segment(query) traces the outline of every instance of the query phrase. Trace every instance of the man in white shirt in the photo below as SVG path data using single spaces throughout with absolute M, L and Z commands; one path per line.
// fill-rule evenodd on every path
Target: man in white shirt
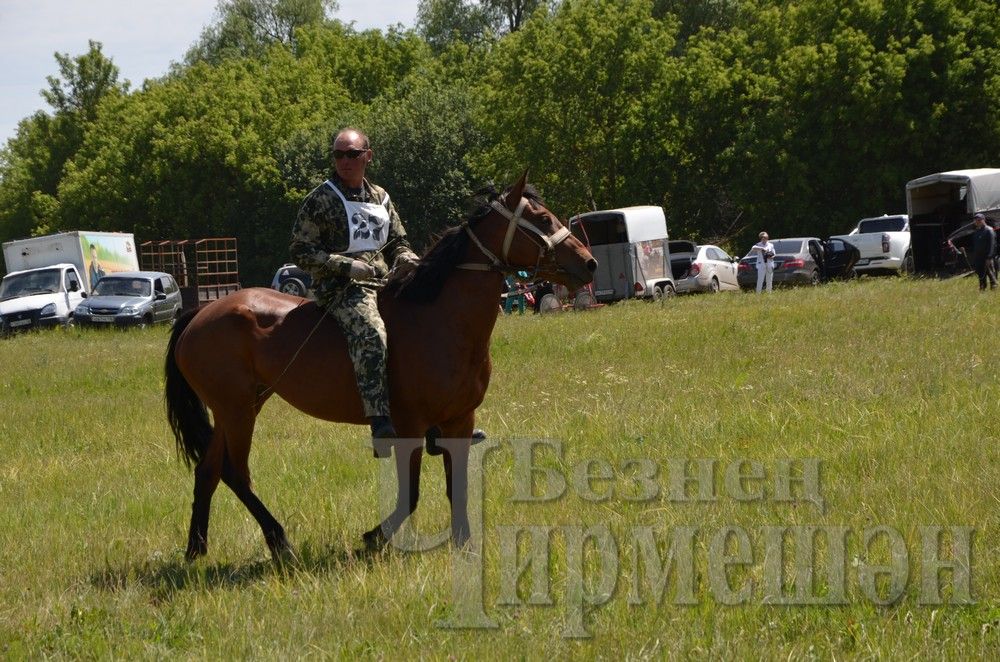
M 765 284 L 768 292 L 772 291 L 773 274 L 775 250 L 774 245 L 770 242 L 767 232 L 760 232 L 759 237 L 759 242 L 751 248 L 751 253 L 756 255 L 756 261 L 757 279 L 756 292 L 760 294 Z

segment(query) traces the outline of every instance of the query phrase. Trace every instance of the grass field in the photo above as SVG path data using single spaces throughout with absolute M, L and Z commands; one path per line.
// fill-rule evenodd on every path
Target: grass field
M 980 294 L 971 280 L 868 279 L 812 289 L 680 298 L 665 305 L 633 302 L 581 313 L 501 318 L 493 337 L 493 381 L 477 422 L 503 443 L 485 461 L 484 611 L 497 628 L 458 630 L 439 627 L 440 619 L 455 618 L 451 552 L 446 546 L 424 553 L 356 554 L 361 533 L 376 523 L 377 464 L 364 443 L 365 429 L 315 421 L 274 399 L 260 416 L 251 461 L 257 492 L 285 526 L 301 560 L 293 566 L 273 566 L 257 525 L 224 486 L 214 499 L 208 556 L 189 566 L 183 562 L 193 478 L 176 459 L 163 408 L 162 362 L 167 329 L 123 333 L 75 330 L 17 336 L 0 342 L 0 658 L 322 657 L 495 659 L 716 657 L 996 658 L 1000 653 L 1000 408 L 999 295 Z M 766 527 L 847 527 L 843 604 L 810 606 L 767 604 Z M 675 572 L 659 605 L 642 578 L 638 606 L 629 600 L 637 573 L 635 528 L 653 532 L 662 552 L 671 531 L 694 526 L 694 604 L 678 604 Z M 954 572 L 940 572 L 941 600 L 924 605 L 922 527 L 971 527 L 971 605 L 954 604 Z M 605 601 L 582 616 L 589 638 L 566 638 L 573 616 L 573 530 L 606 526 L 617 546 L 617 572 L 590 549 L 581 564 L 589 588 L 602 576 L 618 580 Z M 563 458 L 542 451 L 537 463 L 567 479 L 565 495 L 542 503 L 513 500 L 524 480 L 510 444 L 517 438 L 561 441 Z M 877 605 L 864 585 L 865 566 L 889 563 L 887 535 L 864 549 L 863 532 L 880 526 L 897 533 L 907 553 L 905 591 L 892 605 Z M 740 605 L 724 605 L 713 591 L 713 538 L 727 527 L 747 532 L 752 551 L 731 538 L 721 552 L 752 555 L 752 563 L 723 570 L 733 591 L 750 586 Z M 550 551 L 511 588 L 511 571 L 518 567 L 500 540 L 517 526 L 553 527 Z M 670 499 L 670 468 L 689 459 L 715 461 L 714 500 Z M 441 463 L 425 458 L 418 526 L 429 531 L 449 521 Z M 780 502 L 772 492 L 781 459 L 820 461 L 820 488 Z M 739 501 L 725 488 L 725 468 L 744 459 L 764 467 L 764 498 Z M 659 498 L 628 500 L 638 481 L 623 464 L 631 458 L 658 467 Z M 575 466 L 597 475 L 608 465 L 610 478 L 590 482 L 603 501 L 590 502 Z M 819 540 L 816 563 L 836 557 L 833 544 Z M 799 558 L 779 538 L 787 573 Z M 816 596 L 836 594 L 836 588 L 814 578 Z M 889 581 L 876 579 L 876 597 L 890 595 Z M 530 603 L 532 592 L 548 593 L 550 605 Z M 525 559 L 529 540 L 517 545 Z

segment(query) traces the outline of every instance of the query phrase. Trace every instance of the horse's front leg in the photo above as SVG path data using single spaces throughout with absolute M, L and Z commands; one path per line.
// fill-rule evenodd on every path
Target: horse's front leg
M 472 535 L 468 515 L 468 470 L 471 439 L 474 428 L 474 412 L 469 412 L 467 415 L 441 426 L 441 438 L 453 440 L 442 445 L 446 484 L 446 492 L 451 505 L 452 525 L 452 538 L 456 545 L 463 546 Z
M 402 439 L 394 443 L 394 453 L 396 467 L 398 488 L 396 505 L 393 511 L 377 526 L 363 535 L 364 546 L 371 550 L 382 549 L 403 523 L 416 509 L 419 497 L 419 488 L 420 470 L 423 452 L 423 445 L 421 440 Z
M 455 545 L 462 546 L 469 540 L 471 533 L 468 515 L 468 467 L 471 442 L 462 444 L 449 444 L 444 452 L 443 459 L 446 481 L 446 492 L 451 505 L 452 525 L 452 537 Z

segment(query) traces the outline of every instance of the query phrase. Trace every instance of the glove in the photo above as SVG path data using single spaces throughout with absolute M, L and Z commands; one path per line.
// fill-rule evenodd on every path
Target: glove
M 396 260 L 394 266 L 393 271 L 398 273 L 400 276 L 404 276 L 416 269 L 420 262 L 418 257 L 413 252 L 408 252 L 400 255 Z
M 375 271 L 373 267 L 365 262 L 360 260 L 353 260 L 350 269 L 350 277 L 354 280 L 364 280 L 373 278 L 375 275 Z

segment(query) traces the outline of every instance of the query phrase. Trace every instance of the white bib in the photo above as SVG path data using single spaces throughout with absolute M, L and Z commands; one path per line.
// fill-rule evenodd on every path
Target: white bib
M 390 223 L 389 204 L 390 200 L 387 193 L 383 204 L 378 204 L 349 201 L 333 183 L 328 180 L 324 182 L 339 196 L 344 205 L 348 221 L 349 243 L 346 253 L 355 253 L 378 250 L 386 244 Z

